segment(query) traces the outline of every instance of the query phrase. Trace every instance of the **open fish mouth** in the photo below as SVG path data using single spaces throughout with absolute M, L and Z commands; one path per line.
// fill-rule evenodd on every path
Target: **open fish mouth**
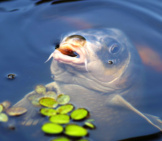
M 58 61 L 63 63 L 78 64 L 84 64 L 86 59 L 85 42 L 86 42 L 84 38 L 82 36 L 78 35 L 73 35 L 68 37 L 67 37 L 65 41 L 64 41 L 60 44 L 59 48 L 56 49 L 53 54 L 53 58 Z

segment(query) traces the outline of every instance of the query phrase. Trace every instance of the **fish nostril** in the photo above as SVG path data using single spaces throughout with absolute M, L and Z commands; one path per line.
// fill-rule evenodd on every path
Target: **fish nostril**
M 113 64 L 113 62 L 114 61 L 110 60 L 109 59 L 108 64 L 112 65 L 110 64 Z
M 55 49 L 59 48 L 60 44 L 59 43 L 55 45 Z

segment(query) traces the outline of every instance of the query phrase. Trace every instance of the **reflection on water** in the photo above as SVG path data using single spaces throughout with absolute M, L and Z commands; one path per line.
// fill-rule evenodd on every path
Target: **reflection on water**
M 26 94 L 32 90 L 37 84 L 46 84 L 52 81 L 50 71 L 50 63 L 43 63 L 54 50 L 54 44 L 58 44 L 65 34 L 72 31 L 88 28 L 97 28 L 102 27 L 117 28 L 125 32 L 137 49 L 144 65 L 144 85 L 143 90 L 146 95 L 145 100 L 140 106 L 139 104 L 140 111 L 162 118 L 162 113 L 160 107 L 162 107 L 161 98 L 162 91 L 161 87 L 162 73 L 162 51 L 161 47 L 162 25 L 161 23 L 162 19 L 161 3 L 159 1 L 143 0 L 142 2 L 138 0 L 128 1 L 113 1 L 109 0 L 93 1 L 72 1 L 68 2 L 62 1 L 45 1 L 19 0 L 15 1 L 1 1 L 0 6 L 0 45 L 1 49 L 0 56 L 0 78 L 1 101 L 9 100 L 14 103 L 21 99 Z M 17 140 L 27 139 L 25 140 L 40 139 L 48 139 L 48 137 L 42 135 L 42 131 L 38 131 L 38 127 L 33 128 L 29 127 L 25 128 L 20 126 L 16 128 L 15 132 L 8 131 L 5 124 L 0 130 L 5 135 L 1 140 L 8 140 L 12 138 L 17 138 Z M 134 138 L 133 140 L 162 140 L 161 133 L 150 132 L 150 134 L 155 134 L 142 138 Z M 17 78 L 12 81 L 6 79 L 6 75 L 11 73 L 16 74 Z M 27 133 L 20 131 L 23 130 L 30 132 L 36 131 L 35 137 L 28 137 Z M 90 135 L 95 141 L 93 130 Z M 139 81 L 138 77 L 135 81 Z M 38 125 L 40 130 L 41 125 Z

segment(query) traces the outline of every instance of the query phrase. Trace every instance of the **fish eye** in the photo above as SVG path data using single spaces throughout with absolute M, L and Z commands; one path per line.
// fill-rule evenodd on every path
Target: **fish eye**
M 118 44 L 114 44 L 110 47 L 110 51 L 109 49 L 110 53 L 115 54 L 119 52 L 120 50 L 120 46 Z
M 84 45 L 86 42 L 86 40 L 83 36 L 79 35 L 70 35 L 72 36 L 68 36 L 65 40 L 65 42 L 73 42 L 78 43 L 83 46 L 84 46 Z

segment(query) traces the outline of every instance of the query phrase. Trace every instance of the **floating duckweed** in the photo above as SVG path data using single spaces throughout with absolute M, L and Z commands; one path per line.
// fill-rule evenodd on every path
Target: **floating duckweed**
M 74 110 L 71 114 L 71 118 L 74 120 L 81 120 L 87 117 L 88 115 L 88 111 L 87 110 L 83 108 L 81 108 Z
M 92 129 L 96 128 L 95 127 L 95 125 L 89 122 L 85 122 L 84 125 L 89 128 Z
M 37 85 L 35 89 L 35 92 L 39 94 L 45 94 L 46 92 L 46 87 L 42 85 Z
M 55 109 L 47 108 L 41 108 L 40 111 L 41 114 L 47 116 L 52 116 L 57 114 L 55 113 L 57 113 Z
M 70 96 L 68 95 L 61 94 L 57 97 L 57 100 L 58 104 L 59 104 L 63 105 L 68 103 L 70 100 Z
M 9 108 L 11 104 L 9 101 L 5 101 L 1 103 L 4 109 L 4 110 Z
M 6 113 L 10 116 L 18 116 L 23 114 L 27 112 L 27 109 L 22 107 L 13 107 L 8 109 L 7 108 Z
M 3 107 L 1 103 L 0 105 L 0 112 L 4 111 L 3 110 Z
M 57 115 L 51 116 L 49 120 L 53 123 L 61 124 L 65 124 L 69 123 L 70 119 L 71 118 L 67 115 L 62 115 L 61 114 Z
M 52 98 L 48 97 L 44 97 L 40 99 L 39 102 L 42 106 L 48 107 L 51 108 L 55 108 L 58 104 L 56 100 Z
M 42 131 L 48 134 L 59 134 L 63 131 L 63 127 L 61 125 L 52 123 L 46 123 L 42 126 L 41 130 L 42 128 Z
M 4 113 L 0 113 L 0 122 L 7 122 L 8 120 L 8 116 Z
M 45 93 L 45 96 L 54 98 L 55 100 L 57 98 L 57 94 L 53 91 L 49 91 Z
M 88 133 L 86 129 L 78 125 L 74 124 L 70 124 L 66 126 L 65 129 L 65 134 L 69 136 L 78 137 L 82 137 L 86 135 L 88 134 L 86 133 Z
M 56 138 L 50 141 L 70 141 L 68 138 L 64 137 L 59 137 L 57 138 Z
M 71 104 L 66 104 L 68 105 L 64 105 L 57 108 L 57 112 L 61 114 L 66 114 L 73 110 L 74 106 Z

